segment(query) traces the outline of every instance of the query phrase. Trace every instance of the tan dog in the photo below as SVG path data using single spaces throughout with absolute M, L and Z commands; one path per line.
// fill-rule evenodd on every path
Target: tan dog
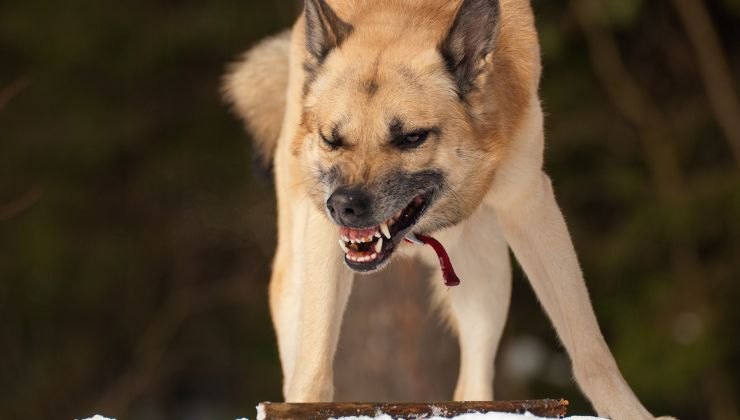
M 406 233 L 433 234 L 447 247 L 463 283 L 447 291 L 438 278 L 434 281 L 460 339 L 461 367 L 454 398 L 458 400 L 492 400 L 494 357 L 509 308 L 511 280 L 508 246 L 514 251 L 572 360 L 576 379 L 600 415 L 620 419 L 653 419 L 626 384 L 600 332 L 569 234 L 547 176 L 543 171 L 543 117 L 538 96 L 540 69 L 539 45 L 529 0 L 364 0 L 344 1 L 306 0 L 305 11 L 291 31 L 267 40 L 252 49 L 227 75 L 224 92 L 248 125 L 266 162 L 273 163 L 279 209 L 278 242 L 270 288 L 270 306 L 278 338 L 286 401 L 329 401 L 333 395 L 333 361 L 341 322 L 355 273 L 382 269 L 396 252 L 416 254 L 417 248 L 403 242 Z M 432 252 L 418 253 L 435 264 Z

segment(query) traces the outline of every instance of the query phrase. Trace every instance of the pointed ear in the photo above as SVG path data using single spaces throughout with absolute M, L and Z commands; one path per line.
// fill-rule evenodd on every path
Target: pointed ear
M 317 63 L 321 63 L 326 57 L 332 49 L 339 47 L 352 31 L 353 27 L 339 18 L 326 2 L 325 0 L 305 0 L 305 16 L 306 38 L 306 45 L 309 52 L 315 59 Z
M 493 50 L 495 34 L 498 26 L 500 6 L 498 0 L 463 0 L 447 36 L 440 46 L 440 50 L 449 70 L 456 79 L 462 98 L 475 88 L 475 82 L 482 69 L 483 62 L 487 55 Z

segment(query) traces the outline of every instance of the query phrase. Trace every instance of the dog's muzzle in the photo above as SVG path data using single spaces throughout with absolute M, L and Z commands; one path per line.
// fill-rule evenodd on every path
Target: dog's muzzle
M 339 232 L 339 244 L 345 255 L 345 263 L 352 269 L 356 271 L 365 272 L 376 270 L 389 259 L 395 249 L 420 218 L 431 200 L 432 193 L 426 193 L 418 195 L 407 205 L 401 209 L 388 219 L 379 224 L 373 219 L 372 210 L 372 202 L 368 195 L 359 190 L 350 188 L 336 190 L 327 201 L 327 208 L 334 221 L 340 225 Z

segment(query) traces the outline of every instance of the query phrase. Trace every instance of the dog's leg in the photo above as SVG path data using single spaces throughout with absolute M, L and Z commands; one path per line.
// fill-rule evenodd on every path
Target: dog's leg
M 504 328 L 508 312 L 511 290 L 511 270 L 507 244 L 504 239 L 493 210 L 487 206 L 481 206 L 464 224 L 441 233 L 438 238 L 445 243 L 462 283 L 458 287 L 448 288 L 444 286 L 441 278 L 433 278 L 436 296 L 441 297 L 449 310 L 449 316 L 460 342 L 460 371 L 454 395 L 454 400 L 483 401 L 493 399 L 493 383 L 495 354 Z M 434 253 L 428 251 L 425 255 L 434 259 Z M 436 265 L 437 261 L 429 261 Z
M 550 180 L 541 170 L 543 135 L 539 105 L 534 103 L 530 120 L 519 143 L 513 146 L 511 154 L 502 164 L 487 200 L 495 208 L 505 236 L 527 275 L 538 297 L 549 316 L 571 358 L 577 381 L 600 415 L 618 419 L 640 420 L 653 418 L 638 400 L 622 376 L 599 328 L 564 219 L 557 205 Z
M 564 346 L 570 355 L 577 381 L 600 415 L 618 419 L 648 419 L 652 418 L 637 399 L 621 375 L 600 331 L 564 220 L 558 207 L 548 177 L 543 174 L 538 185 L 533 185 L 531 193 L 514 208 L 502 209 L 498 212 L 507 240 L 528 276 L 533 288 L 552 321 Z
M 283 376 L 283 386 L 289 382 L 294 368 L 297 328 L 300 317 L 299 308 L 299 296 L 300 288 L 298 284 L 300 279 L 291 273 L 290 256 L 292 252 L 289 241 L 287 244 L 279 243 L 273 263 L 273 268 L 269 286 L 269 301 L 272 320 L 276 334 L 279 354 Z
M 296 211 L 295 223 L 292 227 L 292 238 L 289 270 L 282 273 L 280 297 L 275 299 L 278 307 L 276 322 L 280 344 L 280 351 L 284 372 L 284 395 L 287 402 L 308 402 L 331 401 L 333 394 L 333 363 L 342 317 L 351 290 L 352 276 L 343 263 L 341 251 L 337 244 L 337 229 L 305 201 Z

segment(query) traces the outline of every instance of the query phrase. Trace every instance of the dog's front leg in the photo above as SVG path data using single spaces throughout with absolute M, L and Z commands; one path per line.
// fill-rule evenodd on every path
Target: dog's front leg
M 539 170 L 531 176 L 527 182 L 512 200 L 503 200 L 497 204 L 497 212 L 505 236 L 527 275 L 538 297 L 553 323 L 572 360 L 575 376 L 580 386 L 591 401 L 599 415 L 619 419 L 641 420 L 653 418 L 638 400 L 622 376 L 606 344 L 596 320 L 585 284 L 564 219 L 557 205 L 549 178 Z
M 302 213 L 294 226 L 292 276 L 297 276 L 290 281 L 298 290 L 295 309 L 297 314 L 294 347 L 288 357 L 294 358 L 289 365 L 293 367 L 291 374 L 285 375 L 286 381 L 284 385 L 286 402 L 308 402 L 331 401 L 333 397 L 333 364 L 343 313 L 351 290 L 352 276 L 343 263 L 341 251 L 337 244 L 337 228 L 315 210 L 306 206 L 297 213 Z
M 639 420 L 653 418 L 638 400 L 623 378 L 599 328 L 564 219 L 557 205 L 549 178 L 543 172 L 526 186 L 527 190 L 506 205 L 498 207 L 497 212 L 506 238 L 528 277 L 534 290 L 553 323 L 563 344 L 570 355 L 576 379 L 586 395 L 591 401 L 599 415 L 619 419 Z
M 636 397 L 622 376 L 599 328 L 566 224 L 556 201 L 549 177 L 542 170 L 544 139 L 542 113 L 537 100 L 532 100 L 527 120 L 509 151 L 507 158 L 501 162 L 486 200 L 496 211 L 503 234 L 528 277 L 536 294 L 551 320 L 571 359 L 576 380 L 599 414 L 616 419 L 640 420 L 653 418 Z

